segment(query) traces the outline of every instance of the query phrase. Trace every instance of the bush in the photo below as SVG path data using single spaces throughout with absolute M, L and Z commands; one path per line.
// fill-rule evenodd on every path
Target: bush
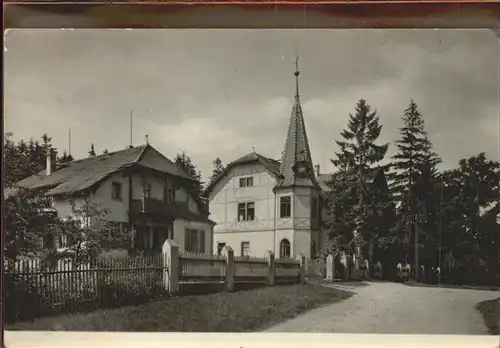
M 117 307 L 125 304 L 129 305 L 147 302 L 153 298 L 160 298 L 165 292 L 165 288 L 163 282 L 163 275 L 161 269 L 156 269 L 152 268 L 155 264 L 142 258 L 137 258 L 133 264 L 133 271 L 131 271 L 126 260 L 122 262 L 114 260 L 108 260 L 104 259 L 100 261 L 99 269 L 111 269 L 108 271 L 97 273 L 97 294 L 99 305 L 103 307 Z
M 40 305 L 43 301 L 43 297 L 40 295 L 39 288 L 32 279 L 20 275 L 6 274 L 4 276 L 5 295 L 4 300 L 6 320 L 7 323 L 23 320 L 30 320 L 40 315 L 41 309 Z

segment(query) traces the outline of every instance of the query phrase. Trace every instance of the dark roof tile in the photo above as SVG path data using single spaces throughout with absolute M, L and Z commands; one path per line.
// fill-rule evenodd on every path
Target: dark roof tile
M 18 182 L 16 186 L 33 189 L 48 189 L 46 195 L 57 195 L 78 192 L 89 188 L 111 175 L 129 166 L 136 164 L 187 179 L 192 179 L 186 174 L 181 171 L 175 164 L 149 145 L 143 145 L 101 155 L 73 161 L 60 166 L 55 172 L 48 176 L 43 171 Z

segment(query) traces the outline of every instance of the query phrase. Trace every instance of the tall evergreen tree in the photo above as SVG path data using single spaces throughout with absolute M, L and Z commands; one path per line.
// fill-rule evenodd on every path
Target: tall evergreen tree
M 372 111 L 370 106 L 361 98 L 355 106 L 355 114 L 350 114 L 347 128 L 340 133 L 344 140 L 335 142 L 340 148 L 340 152 L 336 153 L 336 159 L 332 159 L 332 163 L 341 170 L 356 171 L 362 171 L 381 161 L 385 156 L 387 152 L 389 144 L 378 145 L 375 143 L 378 139 L 382 130 L 376 111 Z
M 415 234 L 419 233 L 419 250 L 423 248 L 424 241 L 430 242 L 437 231 L 439 223 L 438 211 L 439 207 L 439 197 L 436 193 L 436 184 L 435 179 L 438 174 L 437 167 L 441 160 L 433 150 L 433 146 L 427 136 L 423 118 L 415 101 L 411 99 L 409 107 L 404 112 L 402 119 L 404 124 L 400 129 L 401 138 L 396 141 L 397 152 L 393 157 L 391 181 L 390 186 L 398 208 L 398 223 L 395 229 L 403 242 L 403 247 L 406 261 L 414 260 Z M 428 255 L 423 258 L 433 263 L 433 256 Z M 411 192 L 412 187 L 416 192 Z
M 401 137 L 396 142 L 397 153 L 392 157 L 393 161 L 392 166 L 394 179 L 391 183 L 391 190 L 396 200 L 400 205 L 404 197 L 408 195 L 409 189 L 421 174 L 420 169 L 425 165 L 430 171 L 433 177 L 437 172 L 436 166 L 442 161 L 433 150 L 433 145 L 428 139 L 423 118 L 419 111 L 416 103 L 412 99 L 409 106 L 404 112 L 402 119 L 404 124 L 400 129 L 400 133 Z
M 182 154 L 178 154 L 175 159 L 176 165 L 188 175 L 195 180 L 194 189 L 195 193 L 201 198 L 201 194 L 203 190 L 203 183 L 201 177 L 201 172 L 197 168 L 192 162 L 191 158 L 183 151 Z
M 362 99 L 355 105 L 355 114 L 350 114 L 347 128 L 341 132 L 343 140 L 335 142 L 341 149 L 336 154 L 336 158 L 330 161 L 340 170 L 338 176 L 342 176 L 342 185 L 334 191 L 333 204 L 332 225 L 337 227 L 332 229 L 333 238 L 340 238 L 339 233 L 352 233 L 352 235 L 342 237 L 348 240 L 350 244 L 361 246 L 368 242 L 368 253 L 371 261 L 376 240 L 382 236 L 378 235 L 377 224 L 385 217 L 379 214 L 392 203 L 377 196 L 377 194 L 366 186 L 366 177 L 370 175 L 375 166 L 385 157 L 389 144 L 376 144 L 382 130 L 376 111 L 372 111 L 370 106 Z M 353 231 L 353 221 L 355 228 L 356 232 Z M 348 220 L 343 219 L 348 216 Z
M 92 142 L 91 147 L 88 154 L 90 158 L 91 157 L 96 156 L 96 153 L 94 148 L 94 144 Z
M 224 167 L 220 158 L 218 156 L 213 162 L 213 169 L 211 177 L 210 176 L 209 181 L 210 183 L 217 178 L 224 169 Z

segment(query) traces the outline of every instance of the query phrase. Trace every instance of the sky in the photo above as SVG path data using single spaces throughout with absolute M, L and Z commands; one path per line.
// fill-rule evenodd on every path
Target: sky
M 335 171 L 330 161 L 338 149 L 335 143 L 359 99 L 363 98 L 377 111 L 383 128 L 379 143 L 391 142 L 388 155 L 393 155 L 403 112 L 414 99 L 424 118 L 429 137 L 443 161 L 442 169 L 455 167 L 460 159 L 485 152 L 490 159 L 500 160 L 500 74 L 499 39 L 489 30 L 162 30 L 59 30 L 20 29 L 9 31 L 5 41 L 4 70 L 4 99 L 5 131 L 13 132 L 15 140 L 39 137 L 48 132 L 59 153 L 69 149 L 69 129 L 71 129 L 71 153 L 76 158 L 86 157 L 92 142 L 97 152 L 119 150 L 130 144 L 130 110 L 133 116 L 133 145 L 148 142 L 171 160 L 183 150 L 201 170 L 205 179 L 211 175 L 213 160 L 219 156 L 225 164 L 253 151 L 278 159 L 283 149 L 295 91 L 295 57 L 299 56 L 301 101 L 314 164 L 319 164 L 323 173 Z

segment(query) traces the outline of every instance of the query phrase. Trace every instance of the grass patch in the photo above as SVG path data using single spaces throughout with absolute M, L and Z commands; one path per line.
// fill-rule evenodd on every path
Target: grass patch
M 482 315 L 489 332 L 494 335 L 500 335 L 500 298 L 481 302 L 476 306 L 477 309 Z
M 39 330 L 96 331 L 140 331 L 181 332 L 244 332 L 257 331 L 294 317 L 308 310 L 327 304 L 333 303 L 350 297 L 352 293 L 336 289 L 306 284 L 306 285 L 279 286 L 232 293 L 222 293 L 192 296 L 179 296 L 166 300 L 154 302 L 138 306 L 107 310 L 99 310 L 85 314 L 77 314 L 38 319 L 32 322 L 24 322 L 6 326 L 6 330 Z
M 480 290 L 489 291 L 499 291 L 500 289 L 499 287 L 493 286 L 487 286 L 465 285 L 458 285 L 440 284 L 439 287 L 441 288 L 458 289 Z M 421 287 L 433 287 L 437 288 L 438 286 L 437 284 L 432 284 L 422 283 L 413 281 L 409 281 L 404 284 L 408 286 Z

